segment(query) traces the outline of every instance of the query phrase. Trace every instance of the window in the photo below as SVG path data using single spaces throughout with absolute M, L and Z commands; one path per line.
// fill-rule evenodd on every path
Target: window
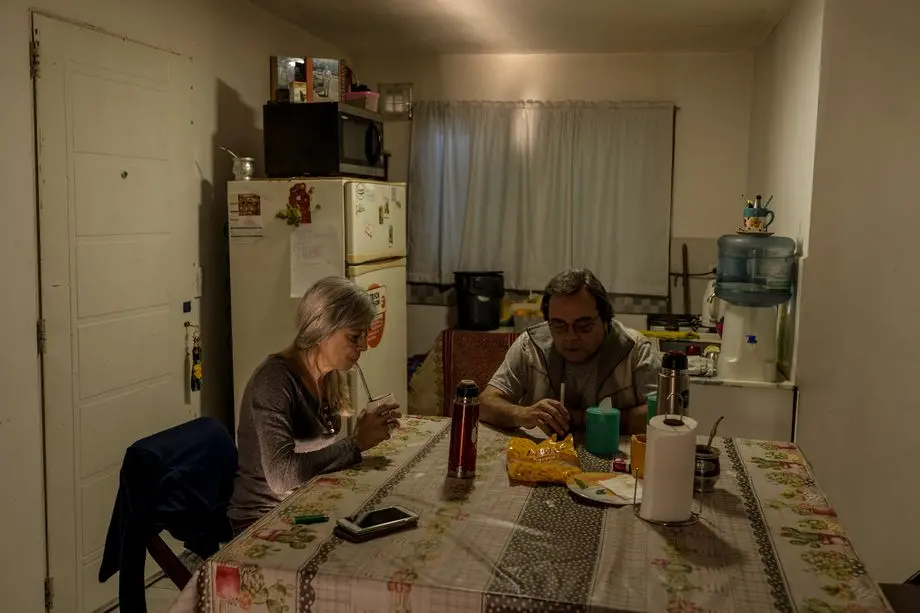
M 626 104 L 571 102 L 558 103 L 420 102 L 416 105 L 411 139 L 408 277 L 414 283 L 451 284 L 454 271 L 503 270 L 508 289 L 539 290 L 556 272 L 573 267 L 590 267 L 611 293 L 651 296 L 668 296 L 674 105 L 659 103 Z
M 377 85 L 380 95 L 380 111 L 383 115 L 386 121 L 406 121 L 411 119 L 412 115 L 412 83 L 382 83 Z

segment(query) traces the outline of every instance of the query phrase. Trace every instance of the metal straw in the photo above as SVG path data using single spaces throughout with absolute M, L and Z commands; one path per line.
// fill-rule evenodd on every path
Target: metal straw
M 715 436 L 719 425 L 724 418 L 724 415 L 718 418 L 714 424 L 710 432 L 706 447 L 710 449 Z
M 366 393 L 367 394 L 368 402 L 372 402 L 373 398 L 369 389 L 369 387 L 362 369 L 356 361 L 355 366 L 357 370 Z

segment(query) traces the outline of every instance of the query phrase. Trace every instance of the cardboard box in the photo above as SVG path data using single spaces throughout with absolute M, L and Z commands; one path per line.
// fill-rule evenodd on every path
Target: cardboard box
M 306 57 L 272 56 L 270 60 L 270 100 L 277 102 L 344 102 L 350 73 L 344 59 Z

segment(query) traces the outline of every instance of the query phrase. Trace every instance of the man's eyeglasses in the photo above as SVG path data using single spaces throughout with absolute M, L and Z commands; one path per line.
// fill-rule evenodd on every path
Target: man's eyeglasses
M 579 318 L 570 324 L 561 320 L 555 319 L 549 320 L 549 326 L 552 332 L 558 334 L 564 334 L 568 333 L 570 328 L 575 334 L 587 334 L 591 332 L 599 319 L 599 316 Z

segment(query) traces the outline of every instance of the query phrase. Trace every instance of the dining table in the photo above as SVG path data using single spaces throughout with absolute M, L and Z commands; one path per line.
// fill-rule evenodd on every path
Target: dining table
M 509 479 L 506 462 L 509 439 L 523 435 L 479 425 L 475 478 L 462 480 L 446 476 L 451 424 L 444 417 L 405 417 L 389 439 L 366 453 L 358 466 L 312 479 L 202 565 L 171 610 L 203 613 L 524 612 L 805 613 L 879 613 L 892 611 L 878 585 L 871 579 L 800 449 L 794 443 L 725 438 L 713 440 L 721 459 L 721 475 L 713 491 L 699 495 L 694 503 L 700 519 L 690 526 L 668 527 L 646 523 L 634 512 L 631 500 L 612 505 L 589 500 L 560 484 L 520 484 Z M 338 519 L 392 505 L 409 508 L 420 516 L 417 527 L 357 544 L 342 539 L 332 532 Z M 583 471 L 610 472 L 613 461 L 578 449 Z M 328 515 L 328 523 L 295 524 L 295 516 Z M 620 456 L 628 456 L 629 444 L 623 439 Z

